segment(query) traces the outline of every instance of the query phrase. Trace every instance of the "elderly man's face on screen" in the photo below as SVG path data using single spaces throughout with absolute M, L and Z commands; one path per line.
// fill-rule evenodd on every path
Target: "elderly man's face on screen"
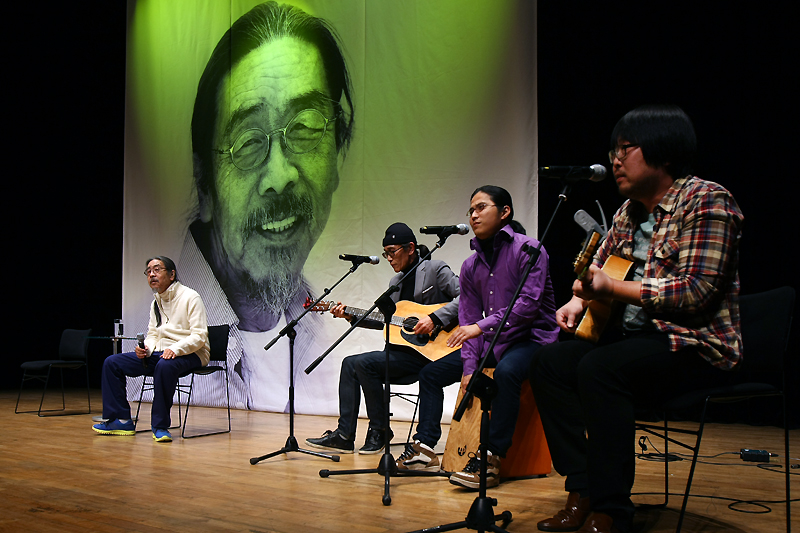
M 332 194 L 338 186 L 337 154 L 335 136 L 335 118 L 339 108 L 331 101 L 320 53 L 314 46 L 293 37 L 284 37 L 261 45 L 243 58 L 223 81 L 218 92 L 218 112 L 213 142 L 216 194 L 201 203 L 201 216 L 205 222 L 212 221 L 217 250 L 224 251 L 229 268 L 238 276 L 244 274 L 259 287 L 270 286 L 274 291 L 276 283 L 297 286 L 300 273 L 309 253 L 325 226 L 330 212 Z

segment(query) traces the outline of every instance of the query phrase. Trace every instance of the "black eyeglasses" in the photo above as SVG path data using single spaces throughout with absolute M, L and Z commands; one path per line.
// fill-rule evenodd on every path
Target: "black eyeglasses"
M 638 144 L 624 144 L 617 147 L 609 152 L 609 161 L 613 164 L 615 158 L 622 161 L 627 157 L 627 150 L 639 146 Z
M 281 134 L 284 144 L 292 154 L 303 154 L 314 150 L 320 143 L 326 133 L 329 123 L 338 117 L 338 112 L 333 118 L 327 118 L 319 111 L 315 109 L 306 109 L 301 111 L 292 118 L 285 127 L 266 132 L 260 128 L 253 128 L 246 130 L 239 135 L 231 147 L 225 150 L 215 149 L 211 151 L 220 154 L 229 154 L 234 165 L 241 170 L 250 170 L 260 165 L 266 158 L 269 152 L 271 143 L 271 137 L 277 133 Z
M 392 257 L 400 251 L 405 249 L 408 247 L 410 243 L 406 243 L 408 244 L 401 245 L 397 248 L 390 250 L 384 251 L 381 255 L 386 259 L 390 259 L 388 258 Z

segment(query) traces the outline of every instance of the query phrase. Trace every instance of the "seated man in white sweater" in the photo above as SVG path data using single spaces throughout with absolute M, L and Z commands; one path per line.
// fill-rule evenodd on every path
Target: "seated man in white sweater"
M 192 369 L 207 365 L 210 357 L 206 310 L 198 293 L 178 282 L 175 264 L 169 257 L 158 256 L 147 261 L 145 274 L 154 293 L 154 301 L 150 311 L 149 326 L 144 348 L 137 346 L 134 351 L 112 355 L 104 361 L 102 373 L 103 423 L 93 425 L 93 430 L 104 435 L 130 436 L 135 434 L 135 426 L 131 419 L 130 408 L 126 395 L 126 376 L 153 375 L 154 391 L 151 419 L 154 440 L 158 442 L 168 442 L 172 440 L 168 429 L 171 425 L 170 412 L 179 375 Z

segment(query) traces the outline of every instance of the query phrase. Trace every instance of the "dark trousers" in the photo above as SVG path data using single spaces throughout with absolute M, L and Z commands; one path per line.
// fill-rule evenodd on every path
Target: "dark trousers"
M 707 384 L 715 384 L 727 379 L 727 373 L 712 366 L 692 349 L 670 352 L 666 333 L 647 333 L 602 346 L 575 340 L 548 345 L 539 350 L 531 364 L 530 379 L 555 469 L 565 477 L 565 490 L 590 497 L 592 510 L 610 515 L 616 528 L 623 532 L 630 530 L 634 509 L 630 494 L 634 479 L 635 461 L 635 425 L 634 405 L 654 406 L 666 397 Z
M 386 358 L 384 351 L 374 351 L 346 357 L 342 363 L 339 385 L 339 431 L 349 439 L 353 439 L 356 431 L 358 412 L 360 406 L 361 390 L 363 390 L 370 429 L 383 430 L 388 426 L 386 408 L 384 400 L 384 387 Z M 418 434 L 417 438 L 426 444 L 432 439 L 434 446 L 441 435 L 441 420 L 443 408 L 443 387 L 459 381 L 461 377 L 461 366 L 460 349 L 432 363 L 421 355 L 398 349 L 390 349 L 389 354 L 390 381 L 415 374 L 419 374 L 420 386 L 420 396 Z
M 460 381 L 463 374 L 463 366 L 461 358 L 461 350 L 457 350 L 440 359 L 429 363 L 419 371 L 419 421 L 414 438 L 434 449 L 442 434 L 441 421 L 443 413 L 444 393 L 443 388 Z
M 361 397 L 361 390 L 363 390 L 370 429 L 383 430 L 387 427 L 387 415 L 384 399 L 384 387 L 386 356 L 384 351 L 373 351 L 345 357 L 342 362 L 339 384 L 339 419 L 338 428 L 344 437 L 352 440 L 355 436 Z M 418 373 L 429 361 L 422 356 L 395 349 L 389 349 L 390 380 Z
M 522 383 L 528 378 L 528 372 L 533 358 L 542 345 L 531 341 L 522 341 L 511 346 L 505 351 L 496 366 L 493 377 L 498 387 L 498 394 L 492 403 L 491 415 L 487 448 L 494 454 L 504 458 L 512 444 L 512 439 L 519 412 Z
M 109 356 L 104 362 L 102 372 L 103 417 L 110 420 L 117 419 L 131 419 L 131 413 L 126 394 L 126 376 L 136 377 L 144 375 L 153 376 L 154 392 L 151 414 L 151 427 L 156 428 L 168 428 L 171 424 L 170 411 L 173 404 L 173 398 L 179 377 L 182 373 L 201 367 L 201 361 L 196 354 L 190 354 L 170 359 L 161 359 L 161 352 L 155 352 L 146 360 L 147 366 L 146 370 L 134 351 Z

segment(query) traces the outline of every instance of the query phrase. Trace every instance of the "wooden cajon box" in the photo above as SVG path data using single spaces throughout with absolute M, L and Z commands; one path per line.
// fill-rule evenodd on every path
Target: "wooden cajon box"
M 551 459 L 537 407 L 528 380 L 522 384 L 519 413 L 511 447 L 501 465 L 501 478 L 547 475 L 552 471 Z M 481 411 L 480 400 L 474 398 L 471 407 L 465 411 L 460 422 L 452 421 L 445 449 L 442 465 L 443 470 L 450 472 L 462 470 L 467 463 L 469 453 L 476 453 L 479 447 Z M 485 375 L 493 376 L 494 369 L 484 369 Z M 456 404 L 457 409 L 463 394 L 459 392 Z

